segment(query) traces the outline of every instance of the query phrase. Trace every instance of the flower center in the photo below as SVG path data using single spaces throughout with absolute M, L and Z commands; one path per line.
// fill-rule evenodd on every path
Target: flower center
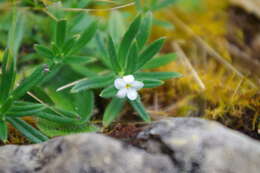
M 130 84 L 126 84 L 125 88 L 126 87 L 127 88 L 131 88 L 133 86 Z

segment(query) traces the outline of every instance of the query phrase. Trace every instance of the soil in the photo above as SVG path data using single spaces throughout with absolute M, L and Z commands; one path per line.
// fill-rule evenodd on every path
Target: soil
M 119 139 L 128 143 L 133 144 L 135 143 L 131 143 L 135 141 L 136 140 L 134 140 L 137 134 L 143 130 L 145 126 L 143 125 L 127 123 L 129 124 L 123 124 L 119 123 L 114 126 L 111 127 L 104 132 L 107 135 L 111 137 Z

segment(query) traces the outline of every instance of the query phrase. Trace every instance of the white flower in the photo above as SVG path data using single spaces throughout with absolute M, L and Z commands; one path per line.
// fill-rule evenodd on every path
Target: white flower
M 125 98 L 126 96 L 131 100 L 135 100 L 138 96 L 138 95 L 137 91 L 141 89 L 144 85 L 142 82 L 138 81 L 136 81 L 133 75 L 128 75 L 121 78 L 117 78 L 114 82 L 114 86 L 119 90 L 117 93 L 117 97 L 121 98 Z

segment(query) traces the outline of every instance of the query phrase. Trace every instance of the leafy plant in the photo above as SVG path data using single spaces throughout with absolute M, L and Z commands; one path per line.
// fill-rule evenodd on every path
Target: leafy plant
M 45 45 L 40 45 L 36 44 L 34 47 L 37 53 L 41 56 L 46 59 L 49 65 L 52 72 L 46 77 L 45 82 L 51 79 L 54 75 L 58 73 L 61 68 L 65 65 L 83 64 L 84 65 L 95 62 L 95 58 L 86 56 L 78 56 L 77 54 L 81 49 L 85 47 L 88 42 L 92 39 L 96 32 L 97 28 L 97 23 L 98 22 L 94 21 L 86 28 L 84 32 L 80 34 L 76 34 L 71 37 L 66 36 L 69 35 L 67 31 L 67 21 L 64 19 L 56 21 L 55 33 L 55 37 L 54 40 L 49 47 L 43 46 Z
M 45 66 L 40 66 L 27 78 L 17 87 L 15 89 L 15 79 L 16 75 L 15 60 L 14 56 L 12 56 L 10 51 L 7 49 L 4 54 L 2 66 L 1 82 L 0 89 L 0 125 L 1 123 L 0 130 L 0 138 L 2 141 L 6 141 L 8 137 L 8 129 L 7 122 L 11 123 L 14 127 L 18 129 L 21 133 L 34 142 L 41 142 L 47 140 L 48 138 L 32 127 L 20 118 L 20 117 L 38 113 L 47 108 L 44 105 L 27 102 L 21 101 L 18 100 L 27 93 L 26 92 L 39 83 L 43 78 L 45 74 Z
M 22 97 L 29 91 L 42 81 L 48 72 L 48 68 L 44 65 L 38 66 L 31 75 L 22 81 L 18 87 L 14 88 L 16 74 L 15 65 L 15 59 L 10 54 L 8 50 L 4 53 L 2 68 L 0 91 L 2 94 L 0 96 L 0 139 L 5 142 L 8 137 L 8 128 L 7 121 L 11 124 L 32 142 L 36 143 L 43 142 L 49 138 L 43 134 L 22 119 L 22 117 L 31 116 L 39 118 L 38 126 L 43 132 L 49 136 L 61 135 L 78 132 L 95 131 L 98 129 L 94 126 L 88 125 L 87 123 L 92 113 L 94 102 L 93 93 L 89 91 L 82 92 L 73 96 L 73 103 L 76 104 L 75 109 L 76 110 L 68 111 L 64 108 L 57 106 L 52 107 L 42 103 L 38 103 L 23 101 Z M 44 126 L 42 122 L 46 122 Z M 46 131 L 46 127 L 48 127 Z
M 7 142 L 9 123 L 13 126 L 32 142 L 37 143 L 44 141 L 51 137 L 76 133 L 98 131 L 98 127 L 91 124 L 95 102 L 93 90 L 98 89 L 99 96 L 111 100 L 104 111 L 103 125 L 107 126 L 117 118 L 127 102 L 131 105 L 145 122 L 150 122 L 151 119 L 146 110 L 137 91 L 143 88 L 152 88 L 162 85 L 165 80 L 182 76 L 176 72 L 153 72 L 149 69 L 160 67 L 176 59 L 176 54 L 157 55 L 164 44 L 165 38 L 160 38 L 148 44 L 149 38 L 154 20 L 151 12 L 171 4 L 173 1 L 164 0 L 159 2 L 151 0 L 148 7 L 139 1 L 135 1 L 140 13 L 126 29 L 124 21 L 127 14 L 117 11 L 113 11 L 106 24 L 101 19 L 97 22 L 90 14 L 75 14 L 60 10 L 64 7 L 73 8 L 84 8 L 98 3 L 91 1 L 81 1 L 77 3 L 65 0 L 61 6 L 57 8 L 58 4 L 47 1 L 40 2 L 28 0 L 28 1 L 14 3 L 13 12 L 9 15 L 13 17 L 12 22 L 7 21 L 4 32 L 0 29 L 0 34 L 4 35 L 11 25 L 7 43 L 1 47 L 7 47 L 3 54 L 1 65 L 0 86 L 0 140 Z M 17 11 L 16 5 L 36 9 L 45 9 L 41 12 L 24 12 L 22 16 Z M 35 124 L 30 124 L 23 119 L 29 116 L 36 120 Z M 43 12 L 52 18 L 43 21 Z M 35 52 L 30 49 L 35 42 L 41 43 L 33 45 Z M 17 58 L 21 64 L 17 65 Z M 73 85 L 71 90 L 66 89 Z M 119 1 L 119 5 L 125 1 Z M 34 25 L 34 20 L 38 22 Z M 23 39 L 26 35 L 27 39 Z
M 27 92 L 41 81 L 46 73 L 46 66 L 44 65 L 38 66 L 31 75 L 22 81 L 19 86 L 15 86 L 16 76 L 17 76 L 16 69 L 16 59 L 18 50 L 21 42 L 22 34 L 20 30 L 22 27 L 21 23 L 18 20 L 18 15 L 15 8 L 12 13 L 13 15 L 11 28 L 9 32 L 8 43 L 8 47 L 4 52 L 2 60 L 1 74 L 0 79 L 0 140 L 6 142 L 8 137 L 8 122 L 11 124 L 25 136 L 29 139 L 34 142 L 41 142 L 47 140 L 48 138 L 40 132 L 21 119 L 20 117 L 40 112 L 47 108 L 44 105 L 27 102 L 22 101 L 21 99 Z
M 53 75 L 53 71 L 56 72 L 59 64 L 63 65 L 64 62 L 59 60 L 65 56 L 65 60 L 71 52 L 76 52 L 77 50 L 70 47 L 66 49 L 69 53 L 65 54 L 60 53 L 60 49 L 62 48 L 64 41 L 66 24 L 64 21 L 58 22 L 57 27 L 56 43 L 52 45 L 54 49 L 50 50 L 42 46 L 35 46 L 39 53 L 46 56 L 50 59 L 48 63 L 52 67 L 51 69 L 45 64 L 37 66 L 33 72 L 16 87 L 15 86 L 15 82 L 17 77 L 16 60 L 17 53 L 19 46 L 15 41 L 17 39 L 21 40 L 20 32 L 17 32 L 19 25 L 18 24 L 16 11 L 14 9 L 13 18 L 13 23 L 9 35 L 9 43 L 7 48 L 3 55 L 2 62 L 2 72 L 0 78 L 0 140 L 6 142 L 8 138 L 8 122 L 13 126 L 32 142 L 37 143 L 42 142 L 48 139 L 46 135 L 50 136 L 61 135 L 78 132 L 95 131 L 98 129 L 97 128 L 88 124 L 94 105 L 94 100 L 93 93 L 90 91 L 83 92 L 73 95 L 73 101 L 76 105 L 74 110 L 67 111 L 67 109 L 56 104 L 52 106 L 42 102 L 38 103 L 34 101 L 24 101 L 25 95 L 30 91 L 36 91 L 36 85 L 40 85 L 44 80 L 49 79 L 49 74 Z M 22 117 L 30 116 L 38 118 L 38 126 L 45 134 L 42 133 L 22 119 Z M 91 36 L 89 33 L 83 33 L 82 37 L 75 41 L 77 49 L 83 47 L 89 40 Z M 44 91 L 40 92 L 38 87 L 37 93 L 32 96 L 41 95 L 40 97 L 36 97 L 37 101 L 41 96 L 48 97 L 52 96 L 52 94 L 46 95 Z M 53 103 L 60 103 L 57 100 Z M 62 98 L 69 100 L 68 98 Z
M 138 90 L 142 88 L 151 88 L 159 86 L 163 84 L 163 80 L 179 77 L 182 76 L 176 72 L 142 72 L 142 69 L 147 69 L 163 65 L 175 59 L 175 55 L 171 54 L 159 57 L 153 59 L 160 50 L 162 48 L 165 38 L 160 38 L 147 45 L 144 44 L 148 41 L 150 33 L 152 18 L 152 14 L 148 12 L 143 15 L 138 15 L 131 24 L 121 40 L 122 41 L 116 45 L 110 35 L 108 35 L 106 52 L 107 56 L 106 64 L 110 71 L 103 75 L 88 78 L 77 83 L 71 90 L 72 93 L 75 93 L 90 89 L 103 88 L 100 94 L 101 97 L 108 98 L 112 98 L 112 100 L 105 111 L 103 118 L 103 125 L 108 126 L 119 114 L 127 100 L 138 113 L 145 122 L 150 122 L 150 117 L 146 111 L 137 93 Z
M 50 89 L 47 93 L 50 98 L 54 104 L 52 107 L 52 109 L 39 114 L 38 115 L 37 127 L 45 134 L 51 137 L 65 135 L 75 133 L 87 132 L 91 132 L 98 131 L 98 127 L 94 126 L 95 125 L 90 124 L 89 120 L 93 114 L 94 104 L 94 93 L 91 91 L 83 91 L 75 94 L 71 94 L 67 92 L 59 93 L 54 90 Z

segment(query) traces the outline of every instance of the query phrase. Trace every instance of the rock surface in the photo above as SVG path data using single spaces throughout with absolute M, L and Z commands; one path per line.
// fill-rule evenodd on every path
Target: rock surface
M 17 146 L 11 145 L 0 147 L 0 173 L 29 173 L 33 172 L 46 173 L 259 173 L 260 167 L 260 144 L 257 142 L 239 133 L 228 129 L 217 123 L 195 118 L 173 118 L 160 121 L 152 124 L 145 130 L 139 134 L 136 140 L 140 146 L 137 147 L 131 146 L 115 139 L 98 134 L 81 134 L 56 138 L 41 144 L 25 146 Z
M 81 134 L 77 135 L 56 138 L 46 143 L 28 146 L 5 146 L 0 148 L 0 173 L 29 173 L 33 172 L 48 173 L 165 173 L 176 172 L 168 157 L 160 154 L 156 155 L 152 155 L 140 150 L 124 144 L 111 138 L 98 134 Z
M 260 173 L 260 143 L 238 132 L 229 129 L 217 123 L 195 118 L 174 118 L 161 121 L 152 125 L 146 130 L 140 133 L 138 138 L 142 140 L 141 144 L 149 153 L 163 153 L 170 156 L 179 173 Z

